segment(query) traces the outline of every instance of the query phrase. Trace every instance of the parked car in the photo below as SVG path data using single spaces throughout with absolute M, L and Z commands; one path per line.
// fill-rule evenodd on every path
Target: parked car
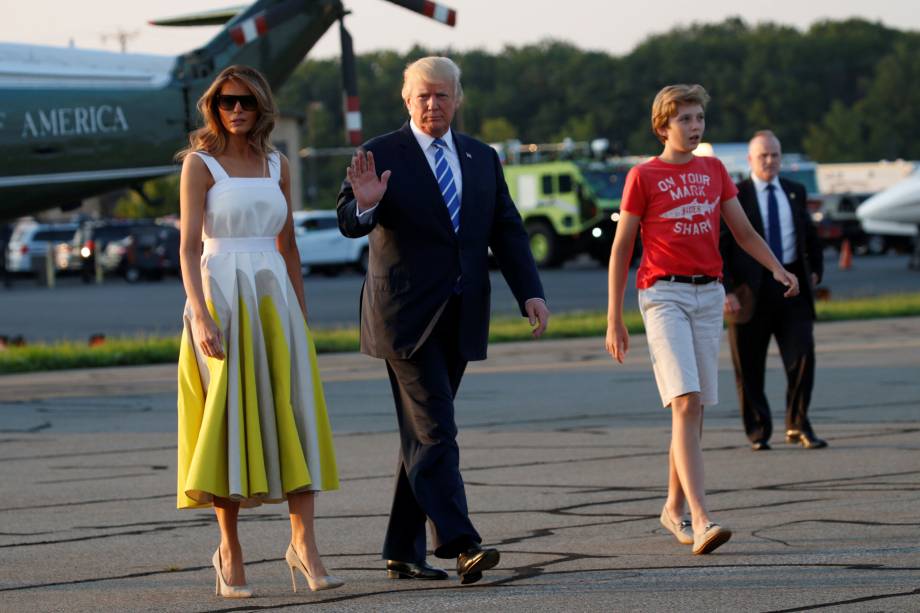
M 137 228 L 144 227 L 157 227 L 151 220 L 94 220 L 84 222 L 74 234 L 70 244 L 58 249 L 57 258 L 59 267 L 66 271 L 79 272 L 82 276 L 84 282 L 90 282 L 95 274 L 95 259 L 97 253 L 103 253 L 110 242 L 124 239 Z
M 173 226 L 151 224 L 134 227 L 125 238 L 110 241 L 100 255 L 100 264 L 105 272 L 121 275 L 131 284 L 142 279 L 160 280 L 166 274 L 179 274 L 179 230 Z
M 12 233 L 7 250 L 7 266 L 9 271 L 15 273 L 30 273 L 36 271 L 35 266 L 42 266 L 50 245 L 71 239 L 78 225 L 72 223 L 48 224 L 29 220 L 18 223 Z
M 344 236 L 339 232 L 336 212 L 329 210 L 293 211 L 295 237 L 301 261 L 301 267 L 304 275 L 317 270 L 330 275 L 338 274 L 342 270 L 351 268 L 363 274 L 367 271 L 369 249 L 367 236 L 352 240 Z

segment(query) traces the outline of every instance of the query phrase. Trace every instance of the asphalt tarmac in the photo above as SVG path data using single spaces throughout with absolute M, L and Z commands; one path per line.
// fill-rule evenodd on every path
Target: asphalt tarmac
M 131 285 L 117 279 L 107 280 L 104 285 L 85 285 L 77 278 L 60 278 L 54 290 L 39 287 L 30 279 L 19 279 L 10 290 L 0 289 L 0 335 L 24 337 L 27 342 L 63 339 L 88 340 L 91 335 L 103 334 L 109 337 L 157 334 L 178 334 L 181 330 L 181 314 L 185 298 L 181 283 L 173 277 L 160 282 L 143 282 Z M 883 294 L 920 291 L 920 272 L 907 270 L 908 256 L 895 255 L 854 258 L 851 270 L 839 271 L 836 253 L 828 249 L 825 260 L 826 275 L 821 286 L 830 291 L 831 299 L 873 296 Z M 550 308 L 556 313 L 606 309 L 607 291 L 607 272 L 585 257 L 560 269 L 540 271 Z M 357 325 L 358 299 L 363 277 L 352 272 L 336 277 L 312 275 L 305 278 L 305 289 L 311 327 L 319 328 Z M 493 315 L 518 316 L 517 306 L 498 270 L 491 274 Z M 628 309 L 636 309 L 634 269 L 627 284 L 626 305 Z
M 735 530 L 733 538 L 710 556 L 694 556 L 660 527 L 658 517 L 665 494 L 669 415 L 658 404 L 643 336 L 636 336 L 626 365 L 617 366 L 603 352 L 601 338 L 493 345 L 488 361 L 470 365 L 457 404 L 462 465 L 472 516 L 486 543 L 502 550 L 502 563 L 477 584 L 386 580 L 379 554 L 390 500 L 398 439 L 382 362 L 352 353 L 319 356 L 336 439 L 342 488 L 318 497 L 317 533 L 327 567 L 348 582 L 336 591 L 292 593 L 283 557 L 289 534 L 284 506 L 266 506 L 242 512 L 241 531 L 249 579 L 258 596 L 250 601 L 226 601 L 214 596 L 210 556 L 218 540 L 211 511 L 175 511 L 175 367 L 159 366 L 0 376 L 0 598 L 0 611 L 238 611 L 261 610 L 383 611 L 805 611 L 916 611 L 920 602 L 920 442 L 920 318 L 817 325 L 818 372 L 811 417 L 817 432 L 831 443 L 825 450 L 805 450 L 774 437 L 772 452 L 751 452 L 741 430 L 727 347 L 721 352 L 720 404 L 707 408 L 704 442 L 709 504 L 716 519 Z M 783 382 L 776 354 L 768 359 L 768 391 L 781 433 Z

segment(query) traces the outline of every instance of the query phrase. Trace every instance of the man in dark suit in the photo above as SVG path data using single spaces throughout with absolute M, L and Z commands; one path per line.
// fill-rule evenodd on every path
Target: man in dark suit
M 336 205 L 341 233 L 353 238 L 369 234 L 369 265 L 360 300 L 361 352 L 386 360 L 402 443 L 395 490 L 383 552 L 390 578 L 443 579 L 448 573 L 426 564 L 425 518 L 431 521 L 435 556 L 457 559 L 457 572 L 463 584 L 479 581 L 483 572 L 499 564 L 499 551 L 481 547 L 481 538 L 469 518 L 456 441 L 454 401 L 467 361 L 485 359 L 490 311 L 488 252 L 490 246 L 524 316 L 529 317 L 536 338 L 546 329 L 549 313 L 523 225 L 509 194 L 498 157 L 490 146 L 451 130 L 451 121 L 462 99 L 459 68 L 448 58 L 426 57 L 406 67 L 402 95 L 411 119 L 400 130 L 369 140 L 353 158 Z
M 729 337 L 744 428 L 754 451 L 768 450 L 772 427 L 770 409 L 764 391 L 766 355 L 771 337 L 775 336 L 787 377 L 786 412 L 786 443 L 800 444 L 809 449 L 826 447 L 827 443 L 815 435 L 807 415 L 814 381 L 815 361 L 813 326 L 815 312 L 813 288 L 819 283 L 823 272 L 822 248 L 806 206 L 805 186 L 778 177 L 781 163 L 781 144 L 772 132 L 764 130 L 756 133 L 750 142 L 748 159 L 752 170 L 751 177 L 738 183 L 738 198 L 753 226 L 765 239 L 781 263 L 798 277 L 801 290 L 797 297 L 783 298 L 784 287 L 773 280 L 772 276 L 737 245 L 723 223 L 720 245 L 723 260 L 726 297 L 725 309 L 729 323 Z

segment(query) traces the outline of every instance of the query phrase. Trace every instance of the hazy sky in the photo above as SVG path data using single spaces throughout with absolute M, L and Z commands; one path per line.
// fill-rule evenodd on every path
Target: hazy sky
M 679 25 L 719 21 L 730 15 L 739 15 L 751 24 L 770 20 L 804 29 L 817 20 L 858 16 L 903 29 L 920 29 L 920 11 L 915 0 L 775 0 L 771 2 L 739 2 L 735 0 L 638 0 L 453 0 L 447 4 L 458 11 L 457 27 L 452 29 L 382 0 L 343 0 L 353 14 L 346 19 L 358 53 L 383 48 L 404 51 L 417 42 L 429 47 L 451 46 L 456 49 L 485 48 L 494 52 L 506 45 L 523 45 L 550 37 L 571 42 L 582 48 L 619 54 L 627 53 L 650 34 L 661 33 Z M 100 36 L 121 31 L 138 33 L 128 43 L 129 51 L 173 55 L 195 48 L 214 35 L 216 27 L 184 28 L 160 28 L 147 25 L 147 20 L 240 4 L 239 0 L 159 0 L 154 3 L 129 0 L 78 0 L 70 3 L 57 0 L 0 0 L 0 41 L 65 46 L 72 40 L 78 47 L 118 49 L 114 39 L 102 40 Z M 339 54 L 338 30 L 333 27 L 310 53 L 311 57 L 328 57 Z

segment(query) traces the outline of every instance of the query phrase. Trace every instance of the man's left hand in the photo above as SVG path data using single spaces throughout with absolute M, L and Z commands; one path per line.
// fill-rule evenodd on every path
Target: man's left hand
M 728 315 L 733 315 L 739 312 L 741 308 L 740 302 L 736 294 L 731 292 L 725 294 L 724 309 L 724 313 Z
M 799 287 L 798 278 L 794 274 L 783 268 L 779 269 L 781 270 L 774 272 L 774 279 L 783 285 L 787 288 L 784 294 L 784 297 L 789 298 L 798 295 L 799 291 Z
M 546 304 L 542 299 L 537 298 L 533 298 L 526 301 L 525 306 L 525 310 L 528 316 L 530 325 L 533 326 L 532 335 L 536 338 L 540 338 L 547 328 L 550 312 Z

